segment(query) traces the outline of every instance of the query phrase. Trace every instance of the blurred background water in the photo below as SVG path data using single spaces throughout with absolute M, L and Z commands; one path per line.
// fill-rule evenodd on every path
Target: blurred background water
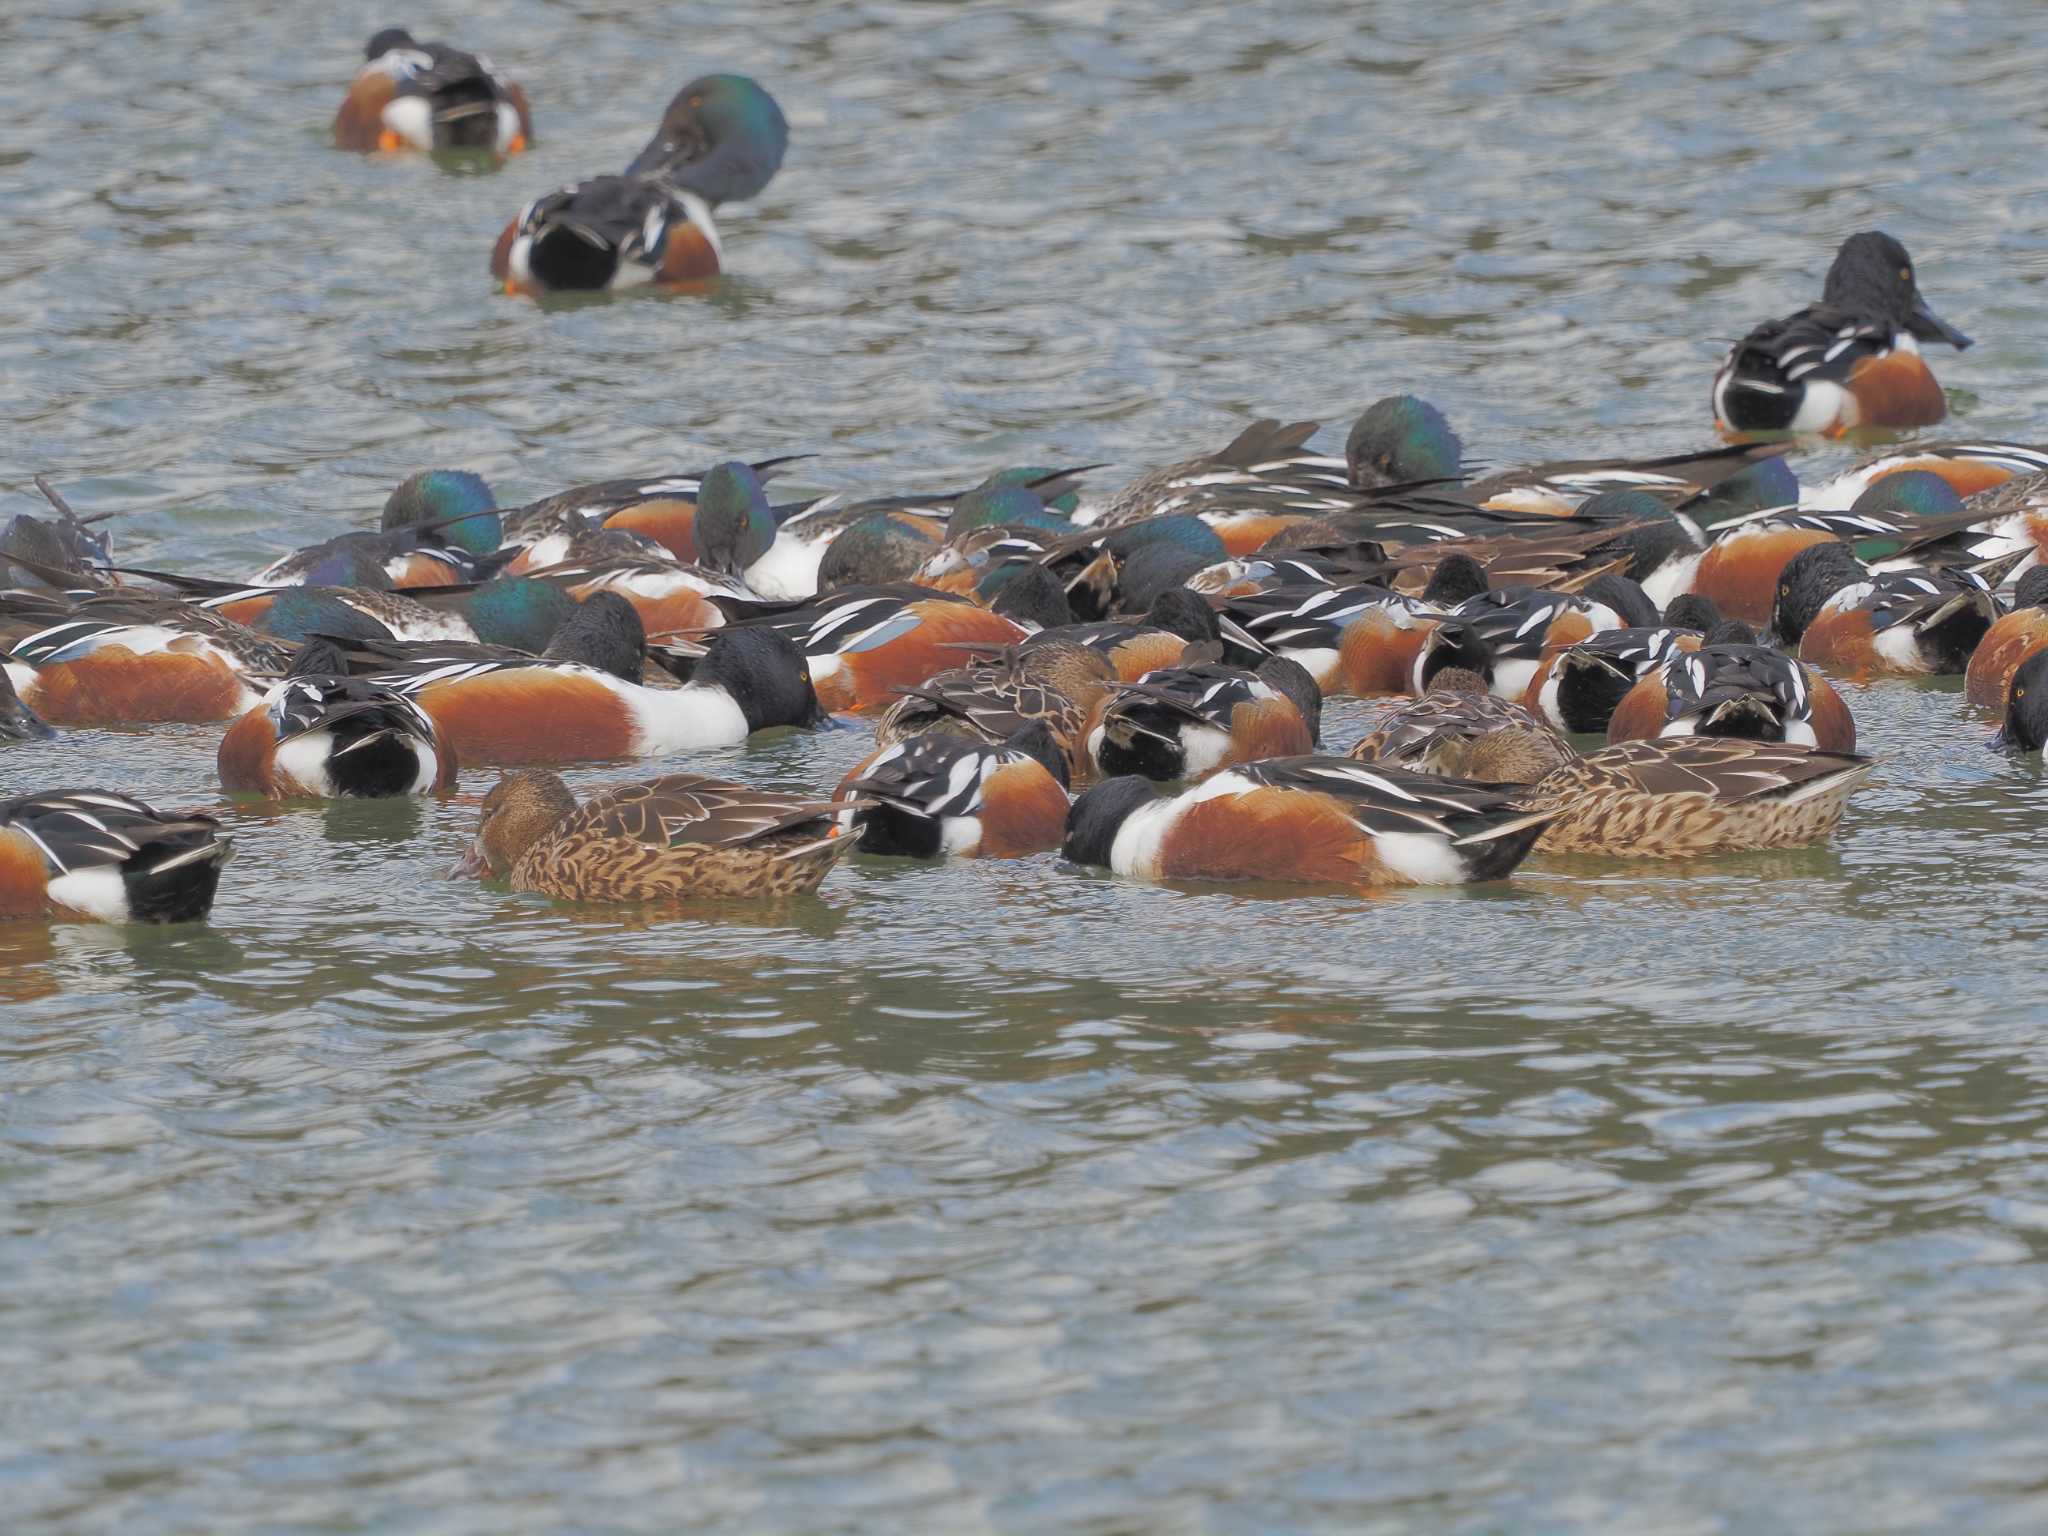
M 1379 898 L 1135 887 L 1038 860 L 939 869 L 856 859 L 809 902 L 653 921 L 441 883 L 489 775 L 450 804 L 227 809 L 240 850 L 209 927 L 157 932 L 0 925 L 0 1504 L 8 1531 L 991 1530 L 2038 1530 L 2048 1518 L 2048 1047 L 2040 1028 L 2042 772 L 1995 756 L 1951 685 L 1881 683 L 1848 694 L 1881 771 L 1830 848 L 1669 868 L 1549 864 L 1496 889 Z M 1006 462 L 1149 464 L 1222 442 L 1259 413 L 1346 424 L 1375 395 L 1410 388 L 1442 404 L 1486 463 L 1705 446 L 1708 378 L 1729 337 L 1814 295 L 1836 242 L 1875 225 L 1907 242 L 1932 303 L 1980 343 L 1936 358 L 1958 433 L 2043 441 L 2044 180 L 2037 6 L 1808 4 L 1749 20 L 1673 1 L 1492 5 L 471 4 L 433 9 L 25 1 L 0 11 L 0 512 L 37 509 L 35 471 L 114 523 L 120 557 L 225 575 L 372 517 L 393 482 L 430 464 L 479 469 L 509 502 L 585 479 L 812 451 L 786 485 L 873 493 L 957 487 Z M 727 67 L 758 75 L 788 111 L 793 149 L 765 197 L 722 218 L 731 274 L 710 295 L 537 306 L 494 294 L 484 266 L 495 231 L 536 191 L 625 162 L 686 78 Z M 540 144 L 496 176 L 338 154 L 326 129 L 370 31 L 396 22 L 488 52 L 532 94 Z M 0 756 L 0 793 L 94 781 L 177 806 L 215 802 L 213 727 L 75 733 Z M 789 786 L 833 783 L 866 744 L 850 730 L 764 740 L 692 765 Z M 1369 712 L 1343 705 L 1329 739 L 1346 746 Z

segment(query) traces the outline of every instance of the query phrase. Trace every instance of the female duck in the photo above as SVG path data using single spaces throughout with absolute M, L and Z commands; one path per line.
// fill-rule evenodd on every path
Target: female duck
M 856 842 L 833 818 L 846 804 L 760 790 L 702 775 L 679 774 L 605 790 L 579 806 L 569 788 L 554 773 L 529 769 L 506 774 L 486 796 L 473 846 L 451 873 L 456 878 L 509 878 L 512 888 L 570 901 L 679 903 L 694 899 L 776 897 L 811 892 Z

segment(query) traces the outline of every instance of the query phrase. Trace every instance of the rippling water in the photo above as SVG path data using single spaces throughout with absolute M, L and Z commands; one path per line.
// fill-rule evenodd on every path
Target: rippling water
M 1548 863 L 1499 888 L 1379 898 L 1135 887 L 1039 860 L 937 869 L 856 859 L 807 902 L 654 922 L 442 883 L 487 775 L 454 804 L 229 809 L 239 851 L 209 927 L 170 931 L 0 926 L 0 1503 L 8 1530 L 1282 1530 L 2038 1530 L 2048 1518 L 2048 1046 L 2040 1027 L 2043 772 L 1993 756 L 1952 686 L 1886 683 L 1848 692 L 1881 771 L 1830 848 L 1670 868 Z M 1707 379 L 1726 337 L 1811 295 L 1843 234 L 1882 224 L 1913 249 L 1931 301 L 1981 345 L 1936 359 L 1962 432 L 2045 440 L 2039 11 L 2026 4 L 1780 7 L 1762 29 L 1683 3 L 1418 6 L 469 5 L 457 31 L 529 86 L 541 144 L 492 177 L 336 154 L 325 130 L 363 40 L 391 9 L 130 2 L 2 13 L 0 511 L 31 510 L 38 469 L 115 524 L 125 559 L 230 574 L 370 516 L 398 477 L 432 463 L 481 469 L 508 501 L 597 476 L 804 450 L 811 489 L 930 490 L 1014 461 L 1149 463 L 1225 439 L 1255 413 L 1344 421 L 1375 394 L 1411 387 L 1441 402 L 1487 462 L 1704 445 Z M 711 296 L 535 306 L 494 295 L 484 265 L 495 230 L 533 192 L 629 157 L 677 84 L 712 67 L 758 74 L 788 109 L 794 148 L 765 198 L 722 219 L 733 274 Z M 175 805 L 212 802 L 216 728 L 171 728 L 8 749 L 0 792 L 94 780 Z M 782 786 L 830 784 L 864 749 L 852 730 L 760 741 L 695 765 Z M 1339 747 L 1366 711 L 1332 710 Z

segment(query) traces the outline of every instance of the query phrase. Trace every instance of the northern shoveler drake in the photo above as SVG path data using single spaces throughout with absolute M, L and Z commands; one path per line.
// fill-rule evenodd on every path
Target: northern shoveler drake
M 1696 736 L 1616 743 L 1551 771 L 1517 798 L 1517 806 L 1553 817 L 1537 842 L 1538 851 L 1646 858 L 1670 858 L 1799 845 L 1823 838 L 1837 825 L 1847 798 L 1875 766 L 1874 758 L 1790 744 Z
M 605 660 L 639 624 L 630 606 L 611 594 L 599 594 L 562 628 L 546 657 L 476 659 L 455 647 L 424 647 L 400 670 L 371 673 L 373 679 L 415 698 L 461 763 L 469 766 L 556 763 L 652 756 L 737 744 L 757 730 L 813 724 L 822 717 L 802 652 L 786 637 L 766 629 L 717 631 L 683 686 L 655 689 L 624 678 Z
M 0 666 L 0 742 L 52 738 L 57 732 L 20 699 L 5 668 Z
M 867 800 L 867 808 L 848 813 L 843 823 L 857 835 L 860 852 L 926 858 L 945 856 L 1014 857 L 1058 848 L 1062 838 L 1068 805 L 1066 754 L 1045 723 L 1031 722 L 1001 744 L 984 744 L 950 733 L 927 734 L 880 748 L 844 779 L 834 798 Z
M 408 478 L 387 500 L 379 529 L 353 531 L 281 556 L 249 579 L 252 586 L 287 585 L 433 587 L 478 580 L 495 571 L 504 528 L 490 488 L 479 476 L 463 471 L 428 471 Z
M 2048 652 L 2038 651 L 2019 664 L 2009 679 L 2003 724 L 1989 744 L 1997 748 L 2027 752 L 2040 751 L 2048 740 Z
M 1549 721 L 1523 706 L 1491 697 L 1479 675 L 1456 668 L 1437 674 L 1427 695 L 1389 711 L 1347 754 L 1353 760 L 1388 764 L 1439 776 L 1492 783 L 1529 783 L 1575 755 Z
M 693 564 L 699 558 L 694 529 L 697 496 L 707 470 L 690 470 L 611 479 L 577 485 L 501 512 L 503 544 L 520 548 L 521 554 L 507 570 L 514 573 L 576 557 L 567 551 L 567 541 L 594 528 L 612 529 L 652 539 L 677 560 Z M 807 455 L 798 454 L 751 462 L 748 467 L 764 484 Z
M 1225 770 L 1176 796 L 1160 798 L 1150 781 L 1133 776 L 1107 780 L 1079 795 L 1069 813 L 1062 854 L 1073 863 L 1152 880 L 1278 881 L 1365 889 L 1406 885 L 1444 885 L 1506 877 L 1525 857 L 1554 812 L 1525 810 L 1513 803 L 1516 791 L 1364 764 L 1342 758 L 1304 756 L 1251 763 Z
M 201 919 L 210 911 L 230 845 L 213 818 L 195 813 L 164 814 L 131 797 L 100 789 L 77 789 L 0 800 L 0 917 L 48 917 L 102 921 L 163 923 Z
M 532 293 L 614 289 L 653 284 L 674 285 L 709 279 L 722 269 L 722 245 L 712 214 L 722 202 L 750 200 L 764 189 L 783 163 L 789 128 L 777 103 L 758 83 L 744 76 L 717 73 L 692 81 L 673 97 L 654 136 L 620 176 L 605 176 L 562 188 L 528 203 L 502 232 L 492 253 L 491 272 L 510 291 Z
M 1163 781 L 1199 778 L 1225 766 L 1312 752 L 1320 739 L 1321 695 L 1306 669 L 1281 657 L 1268 658 L 1256 671 L 1216 663 L 1217 647 L 1194 648 L 1208 658 L 1149 673 L 1138 682 L 1113 684 L 1087 736 L 1088 754 L 1102 777 L 1132 774 Z
M 1252 550 L 1296 515 L 1346 506 L 1353 500 L 1343 459 L 1312 452 L 1305 446 L 1320 426 L 1314 420 L 1289 423 L 1264 418 L 1245 427 L 1221 449 L 1145 471 L 1099 502 L 1084 500 L 1074 519 L 1085 526 L 1108 528 L 1171 512 L 1209 513 L 1238 526 L 1232 540 Z M 1262 517 L 1272 519 L 1264 532 L 1255 535 L 1248 523 Z
M 1987 708 L 2002 708 L 2008 701 L 2011 681 L 2022 663 L 2048 647 L 2048 568 L 2036 566 L 2021 577 L 2014 590 L 2012 610 L 1997 619 L 1971 654 L 1965 669 L 1965 695 L 1969 702 Z
M 876 745 L 883 748 L 917 736 L 946 732 L 988 745 L 1004 744 L 1033 723 L 1044 724 L 1063 752 L 1069 783 L 1091 770 L 1086 744 L 1088 729 L 1116 676 L 1105 659 L 1091 649 L 1071 642 L 1047 639 L 1011 649 L 995 659 L 941 672 L 914 687 L 907 688 L 877 723 Z
M 846 589 L 808 602 L 785 604 L 751 603 L 721 600 L 729 629 L 768 627 L 793 639 L 808 660 L 820 704 L 833 713 L 883 710 L 903 691 L 959 663 L 962 649 L 1003 647 L 1025 640 L 1028 632 L 1012 621 L 968 601 L 908 586 Z
M 199 600 L 199 605 L 277 639 L 300 644 L 317 635 L 340 639 L 447 640 L 477 642 L 537 652 L 545 647 L 587 594 L 551 580 L 500 578 L 478 585 L 409 594 L 374 588 L 298 586 L 235 589 Z
M 453 750 L 441 740 L 430 716 L 397 689 L 348 674 L 348 663 L 331 642 L 323 640 L 307 645 L 294 661 L 290 674 L 272 689 L 266 701 L 230 727 L 217 752 L 217 771 L 225 790 L 254 793 L 268 797 L 378 798 L 446 791 L 454 787 L 457 766 Z
M 1622 617 L 1606 604 L 1581 596 L 1526 587 L 1489 590 L 1457 605 L 1431 629 L 1416 655 L 1408 689 L 1418 695 L 1426 692 L 1436 672 L 1457 666 L 1481 676 L 1497 698 L 1519 700 L 1539 669 L 1546 650 L 1570 646 L 1598 633 L 1623 627 Z
M 575 902 L 679 904 L 695 900 L 785 897 L 815 891 L 835 862 L 853 850 L 856 839 L 841 835 L 834 817 L 844 807 L 822 799 L 763 790 L 696 774 L 678 774 L 604 790 L 579 806 L 571 790 L 553 773 L 528 769 L 507 774 L 486 795 L 473 845 L 451 873 L 454 878 L 509 878 L 511 888 Z
M 1972 339 L 1934 314 L 1920 293 L 1912 259 L 1897 240 L 1879 231 L 1851 235 L 1840 248 L 1827 275 L 1821 302 L 1758 327 L 1736 344 L 1714 379 L 1712 398 L 1717 426 L 1729 433 L 1776 431 L 1838 435 L 1856 427 L 1907 428 L 1938 424 L 1947 413 L 1944 394 L 1920 353 L 1922 341 L 1940 341 L 1963 350 Z
M 50 724 L 69 726 L 215 722 L 232 719 L 254 707 L 291 663 L 287 648 L 223 617 L 170 597 L 118 592 L 90 595 L 77 602 L 22 591 L 0 592 L 0 645 L 5 647 L 4 667 L 15 693 Z
M 1799 502 L 1805 510 L 1838 511 L 1851 509 L 1880 479 L 1903 472 L 1923 472 L 1940 476 L 1962 497 L 1969 498 L 2019 477 L 2048 474 L 2048 448 L 2002 442 L 1946 441 L 1914 445 L 1873 456 L 1825 483 Z
M 1306 669 L 1324 694 L 1365 697 L 1408 691 L 1416 662 L 1435 627 L 1444 620 L 1446 610 L 1435 602 L 1402 595 L 1382 586 L 1367 584 L 1341 587 L 1284 586 L 1228 601 L 1221 611 L 1227 641 L 1256 648 L 1246 661 L 1264 653 L 1287 658 Z
M 1872 573 L 1843 545 L 1831 543 L 1795 556 L 1782 573 L 1773 619 L 1774 637 L 1809 664 L 1852 673 L 1950 674 L 1963 672 L 1971 655 L 2000 614 L 1996 598 L 1981 576 L 1964 569 Z
M 1547 652 L 1524 692 L 1521 703 L 1560 731 L 1576 734 L 1606 734 L 1616 708 L 1640 679 L 1676 653 L 1696 650 L 1703 642 L 1702 632 L 1672 624 L 1653 627 L 1629 627 L 1606 631 Z
M 341 148 L 361 152 L 415 150 L 428 153 L 457 149 L 482 149 L 502 158 L 525 151 L 534 140 L 531 114 L 523 89 L 496 70 L 486 58 L 438 42 L 418 43 L 405 28 L 387 28 L 373 35 L 365 49 L 365 59 L 334 121 L 334 138 Z
M 1826 679 L 1801 662 L 1757 643 L 1748 628 L 1736 621 L 1695 651 L 1671 651 L 1662 663 L 1646 671 L 1614 709 L 1607 732 L 1611 742 L 1685 736 L 1732 738 L 1820 747 L 1833 752 L 1854 752 L 1856 729 L 1847 706 Z

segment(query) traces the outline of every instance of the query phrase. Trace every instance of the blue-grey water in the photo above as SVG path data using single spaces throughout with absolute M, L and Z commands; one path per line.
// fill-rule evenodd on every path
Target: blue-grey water
M 442 882 L 489 775 L 446 804 L 224 809 L 239 847 L 210 925 L 174 931 L 0 925 L 0 1527 L 26 1531 L 2035 1531 L 2048 1522 L 2048 1066 L 2041 766 L 1996 757 L 1952 684 L 1876 683 L 1847 694 L 1881 770 L 1830 847 L 1669 867 L 1549 863 L 1490 890 L 1383 897 L 1142 888 L 1036 859 L 934 868 L 856 859 L 807 902 L 652 920 Z M 1437 400 L 1488 464 L 1706 445 L 1708 377 L 1728 337 L 1813 295 L 1839 238 L 1878 225 L 1908 243 L 1930 300 L 1980 345 L 1934 356 L 1961 433 L 2048 441 L 2048 181 L 2038 8 L 2021 0 L 1916 6 L 1448 5 L 470 4 L 433 8 L 34 0 L 0 9 L 0 512 L 32 510 L 43 470 L 138 563 L 238 576 L 289 546 L 368 522 L 395 480 L 430 464 L 479 469 L 509 502 L 590 478 L 808 451 L 794 486 L 879 493 L 967 484 L 1001 463 L 1110 461 L 1100 480 L 1222 441 L 1259 413 L 1331 423 L 1399 388 Z M 792 121 L 789 163 L 762 199 L 721 218 L 731 272 L 710 295 L 538 306 L 494 293 L 484 265 L 496 230 L 529 195 L 631 156 L 677 85 L 718 67 L 761 77 Z M 530 90 L 540 144 L 495 176 L 338 154 L 325 131 L 368 33 L 395 20 L 484 49 Z M 0 755 L 0 793 L 94 781 L 173 805 L 217 805 L 214 727 L 79 732 Z M 763 739 L 690 765 L 778 785 L 829 785 L 865 750 L 849 731 Z M 1330 738 L 1345 746 L 1369 711 L 1341 705 Z

